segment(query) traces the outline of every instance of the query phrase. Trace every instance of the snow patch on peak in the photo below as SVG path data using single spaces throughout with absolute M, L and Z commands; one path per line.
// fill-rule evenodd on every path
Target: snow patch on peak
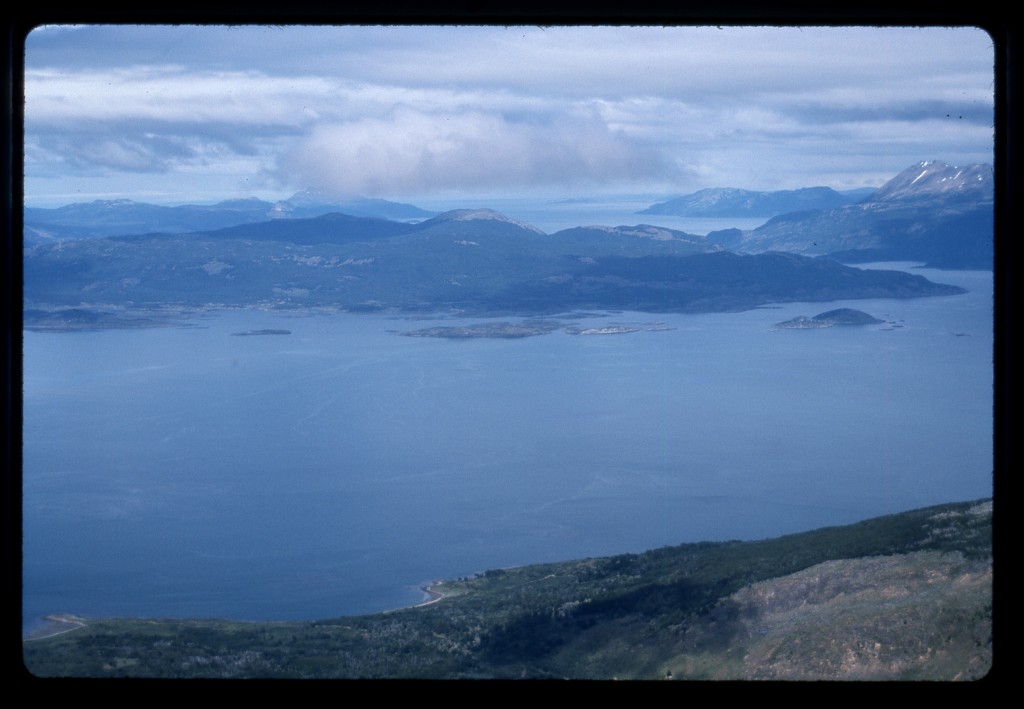
M 962 166 L 954 166 L 938 160 L 931 160 L 916 164 L 896 176 L 880 188 L 872 198 L 872 202 L 898 201 L 908 199 L 931 198 L 940 195 L 950 197 L 955 195 L 957 199 L 991 199 L 991 166 L 986 164 L 977 164 Z

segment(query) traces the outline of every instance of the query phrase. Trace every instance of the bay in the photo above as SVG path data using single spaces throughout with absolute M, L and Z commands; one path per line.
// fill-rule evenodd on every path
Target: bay
M 620 323 L 642 328 L 630 334 L 585 336 L 559 331 L 531 338 L 455 340 L 399 336 L 405 330 L 488 321 L 444 318 L 412 320 L 374 315 L 229 311 L 211 313 L 188 328 L 24 334 L 24 624 L 28 629 L 49 612 L 102 616 L 310 619 L 376 611 L 417 603 L 423 582 L 505 566 L 627 552 L 690 541 L 763 538 L 927 505 L 986 496 L 992 493 L 992 274 L 913 269 L 932 280 L 967 287 L 965 295 L 924 299 L 791 303 L 743 312 L 692 315 L 617 313 L 565 323 L 586 326 Z M 887 321 L 886 325 L 779 331 L 775 323 L 839 307 L 855 307 Z M 291 335 L 235 337 L 234 332 L 287 328 Z
M 492 197 L 477 199 L 461 198 L 457 201 L 421 202 L 421 206 L 440 212 L 456 208 L 493 209 L 507 216 L 535 227 L 548 234 L 581 226 L 634 226 L 642 224 L 653 225 L 703 236 L 712 231 L 736 228 L 743 230 L 752 230 L 768 221 L 768 217 L 690 217 L 642 213 L 645 209 L 664 199 L 653 196 L 644 197 L 635 196 L 601 199 L 568 199 L 548 201 L 524 198 L 500 198 Z

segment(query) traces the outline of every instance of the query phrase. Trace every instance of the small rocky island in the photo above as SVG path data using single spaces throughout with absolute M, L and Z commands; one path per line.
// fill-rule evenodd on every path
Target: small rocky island
M 561 329 L 566 325 L 562 322 L 551 320 L 530 320 L 517 323 L 508 322 L 486 323 L 464 326 L 441 326 L 401 332 L 401 335 L 412 337 L 436 337 L 454 339 L 483 338 L 521 338 L 545 334 Z
M 876 318 L 865 312 L 848 308 L 842 308 L 821 313 L 811 318 L 803 316 L 775 324 L 777 328 L 788 329 L 818 329 L 832 327 L 838 325 L 860 325 L 881 324 L 885 322 Z
M 576 327 L 570 327 L 566 329 L 567 334 L 580 335 L 624 334 L 642 331 L 642 328 L 628 325 L 607 325 L 609 326 L 584 328 Z
M 599 335 L 622 334 L 646 331 L 659 331 L 675 329 L 662 323 L 644 324 L 629 324 L 611 323 L 605 326 L 585 327 L 570 325 L 556 320 L 538 319 L 532 319 L 514 323 L 505 321 L 493 323 L 486 323 L 463 326 L 440 326 L 397 333 L 404 336 L 417 337 L 431 337 L 455 339 L 484 338 L 521 338 L 546 334 L 562 329 L 569 335 Z
M 282 329 L 261 329 L 255 330 L 233 333 L 231 334 L 234 336 L 251 336 L 274 335 L 288 335 L 292 334 L 290 330 Z

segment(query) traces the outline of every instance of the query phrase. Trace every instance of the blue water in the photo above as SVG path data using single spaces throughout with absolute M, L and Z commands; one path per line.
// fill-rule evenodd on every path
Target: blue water
M 763 538 L 932 504 L 988 496 L 992 489 L 992 274 L 915 270 L 933 280 L 963 285 L 969 294 L 940 298 L 795 304 L 731 314 L 675 315 L 624 313 L 579 323 L 661 323 L 675 329 L 596 337 L 556 333 L 519 340 L 454 340 L 401 337 L 394 332 L 463 321 L 406 320 L 370 315 L 221 312 L 193 321 L 199 328 L 24 334 L 24 626 L 47 614 L 307 619 L 376 611 L 419 602 L 423 582 L 498 567 L 634 551 L 686 541 Z M 775 322 L 850 306 L 901 325 L 776 331 Z M 289 336 L 233 337 L 230 333 L 259 328 L 288 328 Z
M 768 217 L 755 218 L 744 217 L 711 218 L 648 214 L 640 213 L 654 203 L 666 200 L 653 198 L 629 198 L 582 200 L 541 201 L 525 198 L 501 198 L 469 199 L 462 197 L 456 200 L 419 201 L 421 207 L 437 211 L 464 208 L 486 208 L 496 210 L 507 216 L 531 225 L 549 234 L 579 226 L 601 225 L 608 226 L 631 226 L 641 224 L 651 224 L 703 236 L 712 231 L 734 228 L 751 230 L 768 222 Z

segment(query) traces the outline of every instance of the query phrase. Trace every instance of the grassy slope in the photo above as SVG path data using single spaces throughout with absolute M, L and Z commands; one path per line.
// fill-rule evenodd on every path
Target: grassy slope
M 302 623 L 244 623 L 221 621 L 90 620 L 85 628 L 24 644 L 25 663 L 39 676 L 230 677 L 490 677 L 665 678 L 734 679 L 756 678 L 829 679 L 970 679 L 984 675 L 991 663 L 991 501 L 939 506 L 765 541 L 688 544 L 635 554 L 491 571 L 477 577 L 443 582 L 436 588 L 447 595 L 439 603 L 387 613 Z

